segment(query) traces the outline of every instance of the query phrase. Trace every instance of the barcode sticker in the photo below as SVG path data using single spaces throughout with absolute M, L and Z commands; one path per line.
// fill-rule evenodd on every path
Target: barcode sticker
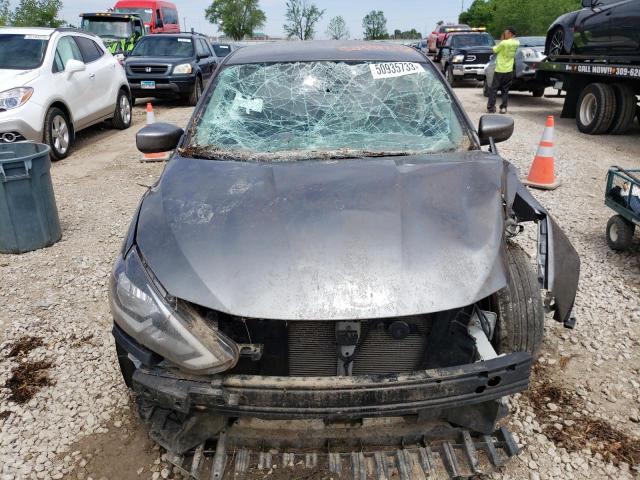
M 371 73 L 374 79 L 380 79 L 397 77 L 422 73 L 426 72 L 421 64 L 413 62 L 388 62 L 384 63 L 370 64 Z

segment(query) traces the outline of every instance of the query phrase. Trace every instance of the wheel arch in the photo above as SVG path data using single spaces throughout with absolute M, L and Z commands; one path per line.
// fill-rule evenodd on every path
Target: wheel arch
M 562 29 L 564 32 L 565 44 L 565 48 L 570 47 L 568 48 L 573 49 L 574 41 L 574 33 L 572 28 L 567 24 L 563 22 L 559 22 L 552 25 L 548 31 L 545 44 L 545 53 L 547 56 L 550 50 L 550 45 L 553 34 L 559 29 Z
M 48 111 L 52 108 L 58 108 L 64 112 L 69 122 L 69 127 L 71 131 L 71 138 L 75 139 L 76 132 L 74 124 L 75 122 L 73 115 L 70 108 L 61 100 L 54 100 L 45 111 L 45 118 Z M 45 130 L 46 126 L 43 126 L 43 137 Z

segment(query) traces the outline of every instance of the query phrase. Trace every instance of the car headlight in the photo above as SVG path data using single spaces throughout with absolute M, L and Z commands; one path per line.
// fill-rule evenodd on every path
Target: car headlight
M 0 110 L 8 110 L 12 109 L 17 108 L 25 104 L 31 97 L 33 93 L 33 89 L 29 87 L 21 87 L 17 88 L 14 88 L 0 93 Z
M 176 74 L 191 74 L 193 70 L 192 65 L 188 63 L 184 64 L 181 64 L 174 67 L 173 73 Z
M 452 61 L 454 63 L 462 63 L 464 60 L 466 55 L 460 54 L 453 56 Z
M 240 354 L 236 344 L 203 319 L 198 314 L 187 307 L 173 307 L 161 294 L 153 282 L 143 264 L 136 248 L 132 248 L 125 259 L 120 258 L 115 267 L 111 278 L 110 299 L 111 307 L 115 322 L 129 335 L 140 343 L 180 368 L 194 373 L 211 374 L 227 370 L 236 365 Z
M 526 59 L 537 59 L 538 57 L 538 52 L 533 49 L 529 48 L 525 48 L 523 49 L 522 50 L 522 56 Z

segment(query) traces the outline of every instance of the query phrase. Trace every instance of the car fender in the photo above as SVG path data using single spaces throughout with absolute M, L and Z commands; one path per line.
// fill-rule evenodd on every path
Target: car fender
M 524 185 L 520 182 L 517 169 L 506 161 L 504 200 L 508 210 L 515 216 L 517 222 L 534 222 L 538 224 L 537 254 L 538 280 L 541 288 L 547 290 L 550 294 L 548 306 L 553 310 L 555 320 L 569 327 L 574 326 L 573 309 L 579 283 L 580 265 L 579 255 L 565 234 L 545 208 L 538 202 Z

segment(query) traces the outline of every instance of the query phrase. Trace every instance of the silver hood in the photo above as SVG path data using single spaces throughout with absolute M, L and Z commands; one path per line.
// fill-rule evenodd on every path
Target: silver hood
M 201 160 L 176 157 L 169 163 L 158 185 L 151 189 L 141 206 L 136 241 L 152 272 L 171 295 L 219 311 L 243 317 L 291 320 L 327 320 L 381 318 L 434 312 L 470 305 L 507 285 L 503 253 L 504 212 L 500 185 L 506 173 L 502 158 L 477 151 L 435 156 L 268 163 Z

